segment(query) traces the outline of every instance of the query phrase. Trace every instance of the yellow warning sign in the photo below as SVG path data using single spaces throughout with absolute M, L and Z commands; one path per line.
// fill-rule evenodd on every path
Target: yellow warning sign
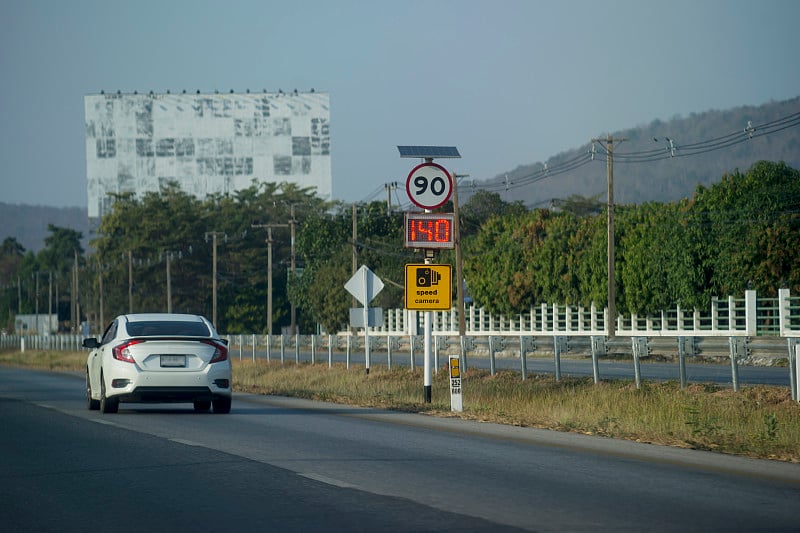
M 450 360 L 450 375 L 452 379 L 457 379 L 461 377 L 460 372 L 460 362 L 459 358 L 455 358 L 451 357 Z
M 405 308 L 411 310 L 452 310 L 452 266 L 437 264 L 406 264 L 405 269 Z

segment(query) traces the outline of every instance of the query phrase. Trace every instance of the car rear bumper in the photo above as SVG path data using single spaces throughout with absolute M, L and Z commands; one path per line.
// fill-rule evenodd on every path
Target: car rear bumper
M 223 395 L 213 393 L 208 387 L 153 387 L 146 386 L 142 387 L 137 387 L 132 391 L 128 393 L 124 393 L 116 396 L 121 402 L 144 403 L 184 403 L 196 401 L 211 401 L 214 397 Z M 230 389 L 228 389 L 228 394 L 223 394 L 226 396 L 230 396 Z
M 142 371 L 132 364 L 120 363 L 104 370 L 106 385 L 106 393 L 109 398 L 117 398 L 120 402 L 165 403 L 191 402 L 195 400 L 211 400 L 218 397 L 230 397 L 232 393 L 232 377 L 229 365 L 221 364 L 209 365 L 201 371 L 166 370 L 160 371 Z

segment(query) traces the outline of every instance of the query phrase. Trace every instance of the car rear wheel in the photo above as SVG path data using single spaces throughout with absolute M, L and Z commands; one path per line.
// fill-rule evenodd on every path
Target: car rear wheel
M 102 413 L 108 413 L 110 414 L 117 413 L 119 404 L 118 398 L 108 398 L 106 395 L 106 389 L 104 379 L 104 377 L 101 372 L 100 380 L 101 388 L 101 397 L 99 406 Z
M 211 400 L 194 400 L 194 410 L 198 412 L 206 412 L 210 410 L 211 406 Z
M 87 408 L 90 410 L 98 410 L 100 407 L 100 401 L 96 400 L 92 398 L 92 393 L 88 369 L 87 368 L 86 377 L 86 390 Z
M 230 412 L 231 408 L 231 404 L 232 398 L 229 396 L 220 396 L 216 397 L 212 400 L 213 406 L 213 412 L 216 414 L 226 414 Z

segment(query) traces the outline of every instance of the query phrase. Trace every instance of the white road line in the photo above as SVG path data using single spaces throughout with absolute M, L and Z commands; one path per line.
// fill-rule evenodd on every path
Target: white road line
M 109 421 L 101 419 L 87 419 L 92 422 L 100 424 L 105 425 L 116 427 L 121 427 L 119 425 Z
M 172 439 L 167 439 L 173 442 L 190 446 L 199 447 L 207 447 L 206 445 L 198 442 L 183 439 L 171 438 Z
M 358 489 L 357 486 L 346 482 L 318 474 L 310 473 L 306 473 L 298 472 L 298 476 L 299 475 L 306 478 L 324 483 L 330 485 L 342 488 Z

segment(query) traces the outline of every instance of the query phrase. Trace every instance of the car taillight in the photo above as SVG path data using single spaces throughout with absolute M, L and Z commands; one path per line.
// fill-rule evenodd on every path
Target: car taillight
M 113 348 L 112 353 L 114 358 L 118 360 L 131 363 L 135 363 L 135 361 L 131 354 L 130 355 L 129 347 L 140 343 L 145 341 L 134 339 L 125 342 Z
M 228 356 L 228 350 L 225 346 L 213 341 L 209 340 L 204 340 L 203 342 L 215 348 L 215 351 L 209 363 L 214 363 L 221 362 L 226 360 Z

